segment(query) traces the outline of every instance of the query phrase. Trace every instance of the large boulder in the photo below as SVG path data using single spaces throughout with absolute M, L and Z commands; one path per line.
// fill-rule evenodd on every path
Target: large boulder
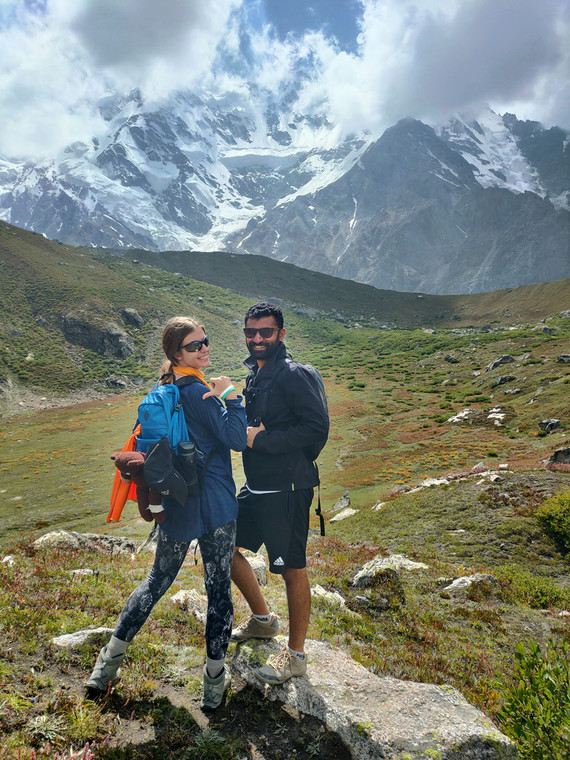
M 79 312 L 70 313 L 63 315 L 61 321 L 62 329 L 65 337 L 69 342 L 94 351 L 105 356 L 119 358 L 126 358 L 134 353 L 134 343 L 130 336 L 115 323 L 90 314 Z
M 491 371 L 497 367 L 505 364 L 514 362 L 514 356 L 506 354 L 499 357 L 490 363 L 486 368 L 486 372 Z
M 486 716 L 468 703 L 458 691 L 452 687 L 404 681 L 389 677 L 380 678 L 353 660 L 345 653 L 323 642 L 308 640 L 305 647 L 308 658 L 307 675 L 289 680 L 280 686 L 267 686 L 256 679 L 254 670 L 285 643 L 281 636 L 271 641 L 249 640 L 236 648 L 231 666 L 245 681 L 263 691 L 268 699 L 278 701 L 324 722 L 329 730 L 337 732 L 349 749 L 354 760 L 412 760 L 431 757 L 441 760 L 516 760 L 516 748 L 509 739 L 496 729 Z
M 543 420 L 538 423 L 540 429 L 546 433 L 550 433 L 562 428 L 560 420 L 555 418 L 549 418 Z
M 570 447 L 561 447 L 553 452 L 549 460 L 551 463 L 562 464 L 570 464 Z
M 117 555 L 115 554 L 136 554 L 140 549 L 140 543 L 130 538 L 98 534 L 71 532 L 56 530 L 43 535 L 36 540 L 33 545 L 35 549 L 64 548 Z

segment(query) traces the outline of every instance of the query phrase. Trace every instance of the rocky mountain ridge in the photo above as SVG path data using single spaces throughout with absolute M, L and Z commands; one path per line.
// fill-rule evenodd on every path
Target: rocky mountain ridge
M 479 121 L 457 118 L 435 129 L 413 119 L 403 120 L 378 136 L 367 133 L 341 138 L 327 120 L 291 112 L 285 97 L 279 103 L 252 89 L 244 97 L 228 94 L 224 98 L 179 92 L 159 107 L 148 107 L 137 90 L 125 98 L 109 97 L 99 107 L 109 126 L 104 137 L 68 146 L 62 154 L 37 163 L 0 157 L 0 218 L 66 243 L 116 249 L 179 250 L 218 250 L 265 255 L 310 269 L 388 289 L 434 293 L 471 293 L 559 279 L 570 276 L 569 141 L 566 131 L 487 112 Z

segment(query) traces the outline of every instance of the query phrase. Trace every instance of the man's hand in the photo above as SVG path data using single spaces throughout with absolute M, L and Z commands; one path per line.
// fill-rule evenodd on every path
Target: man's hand
M 258 427 L 253 427 L 247 426 L 247 447 L 253 447 L 253 442 L 257 434 L 261 431 L 266 429 L 261 420 Z

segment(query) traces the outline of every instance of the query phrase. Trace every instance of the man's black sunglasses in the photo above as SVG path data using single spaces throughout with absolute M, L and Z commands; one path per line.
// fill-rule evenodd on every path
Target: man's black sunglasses
M 204 346 L 209 347 L 209 339 L 207 335 L 201 340 L 195 340 L 190 342 L 183 346 L 180 346 L 180 350 L 184 350 L 188 352 L 196 352 L 200 350 Z
M 246 338 L 251 339 L 255 337 L 258 332 L 260 337 L 266 339 L 270 338 L 274 332 L 279 330 L 281 328 L 275 327 L 260 327 L 262 328 L 245 327 L 243 331 Z

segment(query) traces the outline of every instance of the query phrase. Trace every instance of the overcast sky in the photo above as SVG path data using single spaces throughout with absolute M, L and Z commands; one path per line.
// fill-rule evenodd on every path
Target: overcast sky
M 205 87 L 212 90 L 241 89 L 247 80 L 273 89 L 287 83 L 299 59 L 314 66 L 314 76 L 299 93 L 299 109 L 323 109 L 344 133 L 362 129 L 381 130 L 405 116 L 440 122 L 457 112 L 475 115 L 486 103 L 496 110 L 570 129 L 570 0 L 0 0 L 0 156 L 15 157 L 48 155 L 74 140 L 87 140 L 105 129 L 98 110 L 98 100 L 111 92 L 125 92 L 139 86 L 148 100 L 159 100 L 175 89 Z

